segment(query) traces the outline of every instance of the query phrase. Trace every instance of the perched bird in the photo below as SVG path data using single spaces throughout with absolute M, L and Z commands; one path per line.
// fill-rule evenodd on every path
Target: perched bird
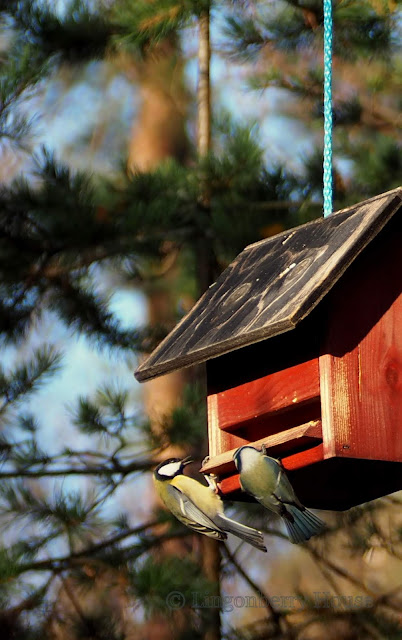
M 188 527 L 198 532 L 219 540 L 227 539 L 227 533 L 231 533 L 266 553 L 263 537 L 261 532 L 230 519 L 224 514 L 222 501 L 211 486 L 206 486 L 194 479 L 183 474 L 184 467 L 192 462 L 189 458 L 171 458 L 158 465 L 154 472 L 154 483 L 158 494 L 168 509 L 172 512 L 174 516 Z
M 290 541 L 296 543 L 307 541 L 313 536 L 323 531 L 326 527 L 325 523 L 302 505 L 296 496 L 283 468 L 279 461 L 265 454 L 265 450 L 261 451 L 252 446 L 246 445 L 236 450 L 233 457 L 236 467 L 239 472 L 241 486 L 244 491 L 251 495 L 266 508 L 281 516 L 285 522 Z

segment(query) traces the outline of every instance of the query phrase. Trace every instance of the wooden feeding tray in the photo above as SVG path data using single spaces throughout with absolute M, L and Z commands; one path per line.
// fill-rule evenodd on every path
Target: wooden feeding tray
M 138 369 L 135 376 L 142 381 L 186 366 L 207 362 L 209 459 L 202 472 L 218 474 L 222 495 L 230 499 L 244 499 L 232 458 L 235 448 L 248 443 L 265 444 L 270 455 L 281 458 L 299 497 L 307 506 L 330 509 L 344 509 L 398 490 L 402 486 L 402 187 L 320 219 L 287 231 L 247 247 L 208 290 L 188 314 Z

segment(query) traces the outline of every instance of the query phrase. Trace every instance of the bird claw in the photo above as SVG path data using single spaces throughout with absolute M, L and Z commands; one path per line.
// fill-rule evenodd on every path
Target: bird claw
M 261 445 L 261 453 L 264 455 L 269 456 L 266 444 L 265 443 Z M 280 457 L 274 457 L 274 458 L 281 466 L 284 469 L 282 462 L 282 458 Z
M 204 476 L 207 482 L 209 487 L 214 493 L 219 494 L 219 490 L 217 482 L 218 481 L 218 477 L 216 474 L 212 473 L 208 474 L 204 472 Z M 201 468 L 203 468 L 210 460 L 210 456 L 208 455 L 203 459 Z
M 205 478 L 209 486 L 209 487 L 213 492 L 218 494 L 219 492 L 218 483 L 217 485 L 218 476 L 215 474 L 205 474 Z

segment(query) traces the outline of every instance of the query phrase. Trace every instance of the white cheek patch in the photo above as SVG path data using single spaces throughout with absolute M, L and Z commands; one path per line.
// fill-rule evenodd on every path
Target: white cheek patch
M 172 477 L 179 471 L 180 471 L 181 466 L 181 462 L 173 462 L 168 464 L 167 464 L 160 468 L 158 474 L 164 476 L 168 477 Z

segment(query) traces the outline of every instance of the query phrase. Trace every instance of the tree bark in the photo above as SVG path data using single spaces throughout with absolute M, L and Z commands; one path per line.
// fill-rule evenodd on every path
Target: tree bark
M 198 154 L 200 159 L 204 158 L 211 152 L 211 100 L 210 77 L 210 60 L 211 56 L 210 37 L 210 16 L 207 10 L 199 19 L 198 78 Z M 203 558 L 203 567 L 205 576 L 214 586 L 214 596 L 220 596 L 220 566 L 221 562 L 219 542 L 205 536 L 202 540 Z M 208 236 L 201 236 L 198 242 L 197 266 L 198 270 L 198 286 L 202 294 L 214 280 L 214 259 Z M 210 610 L 210 615 L 204 640 L 219 640 L 221 636 L 220 608 L 215 607 Z M 200 204 L 210 216 L 211 199 L 208 178 L 204 175 Z
M 127 165 L 128 171 L 148 171 L 156 168 L 160 163 L 168 158 L 173 158 L 184 164 L 189 158 L 189 145 L 185 129 L 188 97 L 184 88 L 183 77 L 183 64 L 178 46 L 174 38 L 162 42 L 155 52 L 148 56 L 146 60 L 137 66 L 136 73 L 141 101 L 139 113 L 132 128 Z

